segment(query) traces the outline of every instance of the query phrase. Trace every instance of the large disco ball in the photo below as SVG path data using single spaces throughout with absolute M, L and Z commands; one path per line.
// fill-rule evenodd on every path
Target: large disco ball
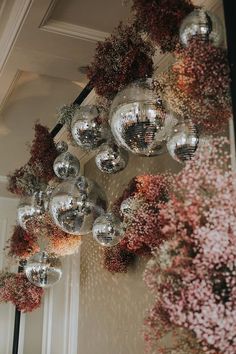
M 179 162 L 184 162 L 190 160 L 194 155 L 198 147 L 199 143 L 199 135 L 196 126 L 190 121 L 181 121 L 174 127 L 167 143 L 167 147 L 168 151 L 173 158 Z
M 201 9 L 196 9 L 188 15 L 183 21 L 180 28 L 180 40 L 183 45 L 187 46 L 190 39 L 196 36 L 200 38 L 204 41 L 210 41 L 213 45 L 217 47 L 221 45 L 223 41 L 223 26 L 219 18 L 212 13 L 208 11 Z
M 95 160 L 96 164 L 100 171 L 105 172 L 103 173 L 113 174 L 118 172 L 122 170 L 126 167 L 128 160 L 128 152 L 121 148 L 116 144 L 112 143 L 106 143 L 101 146 L 99 151 L 95 158 Z
M 167 114 L 162 105 L 160 98 L 155 93 L 153 89 L 153 84 L 151 79 L 147 79 L 145 80 L 140 80 L 132 83 L 119 92 L 113 101 L 110 112 L 110 124 L 113 135 L 118 145 L 135 154 L 147 156 L 157 155 L 163 152 L 167 135 L 167 128 L 166 124 Z
M 20 226 L 25 230 L 27 230 L 29 223 L 36 217 L 38 217 L 44 213 L 45 209 L 44 200 L 45 196 L 44 192 L 40 191 L 41 192 L 35 192 L 32 196 L 26 197 L 21 199 L 19 204 L 17 208 L 17 219 Z
M 99 186 L 94 182 L 82 176 L 61 183 L 55 188 L 51 196 L 49 207 L 50 213 L 56 225 L 64 231 L 71 234 L 78 235 L 84 235 L 91 232 L 94 220 L 99 216 L 105 212 L 107 203 L 105 195 Z
M 25 269 L 25 273 L 29 281 L 35 285 L 39 287 L 46 288 L 50 287 L 56 284 L 60 279 L 62 275 L 61 263 L 59 259 L 48 255 L 46 252 L 38 252 L 32 257 L 28 260 Z
M 71 154 L 71 153 L 67 151 L 62 153 L 55 159 L 53 166 L 53 169 L 55 174 L 58 178 L 63 179 L 74 178 L 79 175 L 80 167 L 80 163 L 77 157 Z
M 83 149 L 87 150 L 91 150 L 95 149 L 99 146 L 106 141 L 109 135 L 109 127 L 104 121 L 102 114 L 96 106 L 90 105 L 80 107 L 76 110 L 71 123 L 71 131 L 73 138 L 78 146 L 79 146 Z
M 101 245 L 107 247 L 111 247 L 117 245 L 121 240 L 124 236 L 124 229 L 122 225 L 122 223 L 119 218 L 117 218 L 114 214 L 110 213 L 105 213 L 107 214 L 102 215 L 95 220 L 92 231 L 93 235 L 93 238 Z

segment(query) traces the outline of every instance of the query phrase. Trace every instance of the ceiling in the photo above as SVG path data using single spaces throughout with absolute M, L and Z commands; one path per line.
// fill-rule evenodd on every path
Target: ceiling
M 130 14 L 129 7 L 131 1 L 111 0 L 0 0 L 0 50 L 1 54 L 0 61 L 0 196 L 1 192 L 1 183 L 5 183 L 7 174 L 25 163 L 28 157 L 26 142 L 31 142 L 33 135 L 32 125 L 38 120 L 52 128 L 57 123 L 56 112 L 59 107 L 66 103 L 71 103 L 78 95 L 87 82 L 86 76 L 79 71 L 80 67 L 86 66 L 91 62 L 97 41 L 104 40 L 118 23 L 122 20 L 127 20 Z M 155 60 L 159 71 L 164 69 L 172 59 L 171 56 L 162 56 L 158 51 Z M 208 8 L 220 8 L 221 0 L 199 0 L 195 3 L 203 3 Z

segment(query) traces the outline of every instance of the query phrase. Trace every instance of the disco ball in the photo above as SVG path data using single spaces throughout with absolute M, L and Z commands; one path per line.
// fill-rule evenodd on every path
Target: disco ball
M 58 153 L 61 153 L 59 154 L 66 152 L 68 149 L 68 144 L 64 141 L 59 141 L 56 145 L 56 149 Z
M 61 263 L 59 259 L 48 255 L 46 252 L 38 252 L 26 262 L 25 271 L 26 276 L 30 282 L 39 287 L 46 288 L 50 287 L 56 284 L 60 279 L 62 275 Z
M 129 215 L 131 213 L 134 202 L 134 198 L 133 197 L 129 197 L 125 199 L 124 199 L 121 204 L 120 207 L 120 212 L 123 217 Z
M 35 192 L 32 196 L 24 198 L 21 199 L 19 204 L 17 208 L 17 219 L 20 226 L 26 231 L 28 227 L 28 223 L 34 219 L 34 218 L 39 216 L 43 214 L 45 210 L 44 201 L 44 196 L 45 196 L 44 192 L 40 191 L 41 192 Z
M 174 127 L 167 143 L 167 147 L 168 151 L 173 159 L 177 160 L 179 162 L 184 162 L 190 160 L 194 155 L 198 147 L 199 143 L 199 137 L 197 129 L 195 125 L 190 121 L 184 121 L 180 122 Z
M 103 173 L 113 174 L 118 172 L 122 170 L 126 167 L 128 160 L 128 153 L 117 145 L 113 143 L 104 143 L 100 148 L 100 150 L 96 156 L 95 159 L 96 164 L 100 171 L 105 172 Z
M 92 105 L 87 105 L 89 106 L 84 106 L 80 107 L 76 110 L 71 123 L 71 131 L 73 138 L 78 146 L 79 146 L 83 149 L 87 150 L 91 150 L 95 149 L 99 146 L 106 141 L 109 135 L 109 126 L 105 123 L 103 118 L 97 107 Z
M 73 155 L 69 152 L 68 151 L 61 153 L 55 160 L 53 165 L 53 169 L 56 176 L 61 179 L 75 178 L 79 174 L 80 168 L 80 163 L 78 159 Z
M 135 154 L 147 156 L 151 156 L 160 154 L 163 152 L 167 135 L 167 131 L 166 120 L 168 115 L 164 109 L 161 100 L 155 93 L 152 87 L 153 86 L 151 78 L 146 80 L 140 80 L 132 83 L 118 93 L 114 100 L 113 100 L 110 112 L 110 124 L 113 135 L 118 145 Z
M 92 231 L 93 235 L 93 238 L 101 245 L 107 247 L 111 247 L 117 245 L 121 240 L 124 236 L 124 230 L 122 226 L 122 223 L 119 218 L 117 218 L 114 214 L 110 213 L 105 213 L 107 214 L 102 215 L 95 220 Z
M 91 232 L 94 220 L 106 211 L 106 198 L 100 187 L 94 182 L 82 176 L 61 183 L 55 188 L 51 196 L 49 207 L 50 213 L 56 225 L 64 231 L 71 234 L 78 235 L 84 235 Z
M 190 39 L 196 36 L 200 38 L 204 41 L 210 41 L 213 45 L 217 47 L 221 45 L 224 37 L 223 26 L 219 18 L 214 15 L 213 13 L 206 11 L 202 9 L 196 9 L 187 16 L 183 21 L 180 28 L 180 40 L 183 45 L 187 46 Z

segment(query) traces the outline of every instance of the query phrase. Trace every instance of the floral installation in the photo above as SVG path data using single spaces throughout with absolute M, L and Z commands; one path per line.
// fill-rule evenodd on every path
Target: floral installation
M 218 132 L 227 123 L 232 114 L 231 107 L 231 103 L 229 86 L 230 82 L 229 73 L 229 68 L 227 58 L 227 54 L 224 49 L 214 47 L 211 43 L 205 42 L 197 38 L 193 38 L 190 42 L 187 48 L 183 48 L 179 46 L 175 53 L 176 57 L 176 63 L 165 73 L 159 78 L 163 93 L 163 97 L 169 108 L 179 115 L 185 117 L 189 118 L 202 129 L 212 132 Z
M 133 4 L 132 9 L 134 11 L 138 28 L 143 31 L 146 31 L 147 33 L 157 46 L 159 46 L 163 53 L 173 51 L 178 43 L 179 37 L 179 31 L 180 25 L 182 21 L 188 14 L 194 10 L 194 6 L 191 1 L 187 0 L 133 0 Z
M 8 244 L 6 248 L 8 249 L 8 255 L 11 257 L 22 259 L 26 259 L 33 255 L 35 253 L 39 251 L 39 248 L 37 243 L 37 239 L 34 233 L 25 231 L 21 226 L 17 225 L 14 228 L 12 235 L 8 242 Z
M 30 312 L 40 307 L 42 297 L 45 291 L 41 288 L 36 286 L 29 282 L 24 273 L 19 273 L 18 274 L 7 272 L 2 272 L 0 275 L 0 303 L 5 302 L 10 302 L 15 305 L 18 310 L 24 312 Z
M 201 146 L 195 158 L 176 176 L 174 186 L 169 195 L 169 201 L 164 204 L 159 214 L 164 241 L 154 253 L 154 257 L 147 266 L 144 277 L 148 286 L 155 295 L 155 303 L 145 321 L 146 325 L 145 337 L 150 347 L 155 347 L 158 353 L 158 341 L 174 327 L 184 329 L 189 332 L 190 337 L 194 336 L 201 347 L 201 351 L 210 354 L 232 354 L 236 352 L 235 318 L 234 314 L 236 310 L 236 283 L 235 279 L 236 269 L 236 241 L 235 237 L 236 227 L 235 205 L 236 189 L 234 173 L 230 170 L 226 139 L 222 138 L 216 138 Z
M 108 99 L 112 99 L 119 90 L 135 80 L 152 76 L 153 72 L 153 62 L 152 57 L 154 54 L 154 50 L 151 44 L 148 40 L 144 40 L 134 25 L 125 25 L 121 23 L 115 30 L 112 35 L 103 42 L 98 42 L 93 62 L 88 69 L 88 77 L 94 87 L 96 92 L 99 96 L 103 96 Z
M 69 141 L 72 146 L 76 146 L 76 144 L 74 141 L 71 131 L 71 123 L 74 115 L 76 111 L 79 107 L 79 105 L 75 104 L 66 104 L 68 105 L 64 105 L 58 110 L 57 115 L 58 119 L 58 123 L 61 124 L 67 128 L 67 137 Z

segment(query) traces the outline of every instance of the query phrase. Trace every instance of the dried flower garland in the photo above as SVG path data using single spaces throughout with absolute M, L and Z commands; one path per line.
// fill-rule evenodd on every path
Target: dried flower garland
M 155 53 L 150 41 L 144 40 L 133 25 L 126 25 L 120 24 L 116 29 L 112 35 L 103 42 L 99 42 L 96 49 L 94 60 L 88 69 L 88 77 L 94 87 L 97 94 L 106 98 L 111 99 L 115 96 L 118 91 L 128 84 L 138 79 L 152 76 L 153 72 L 153 66 L 152 55 Z
M 180 25 L 182 21 L 188 14 L 194 10 L 194 7 L 191 1 L 187 0 L 133 0 L 133 4 L 132 8 L 134 12 L 136 17 L 136 21 L 140 29 L 146 31 L 150 37 L 160 48 L 162 52 L 166 52 L 173 51 L 175 48 L 179 38 L 179 31 Z
M 14 228 L 13 233 L 11 237 L 8 242 L 8 246 L 7 247 L 9 256 L 21 259 L 26 259 L 33 255 L 35 253 L 39 251 L 39 249 L 36 236 L 32 233 L 28 232 L 23 229 L 18 225 L 17 224 Z
M 234 314 L 236 310 L 236 284 L 235 280 L 236 268 L 236 246 L 235 235 L 236 231 L 235 202 L 236 193 L 235 184 L 235 176 L 228 168 L 229 156 L 225 148 L 225 139 L 214 139 L 211 143 L 200 148 L 194 160 L 188 163 L 176 179 L 170 199 L 163 207 L 160 213 L 160 222 L 163 226 L 162 231 L 166 240 L 162 244 L 145 272 L 145 281 L 156 297 L 156 302 L 146 321 L 147 327 L 147 339 L 151 344 L 165 334 L 168 327 L 179 326 L 189 330 L 202 347 L 202 351 L 209 354 L 223 353 L 232 354 L 236 351 L 236 338 L 234 329 L 236 325 Z M 163 325 L 160 331 L 158 320 L 161 313 Z
M 40 307 L 42 297 L 45 291 L 41 288 L 36 286 L 29 282 L 25 275 L 21 273 L 16 274 L 12 273 L 2 273 L 0 276 L 0 302 L 10 302 L 15 305 L 18 310 L 24 312 L 30 312 Z

